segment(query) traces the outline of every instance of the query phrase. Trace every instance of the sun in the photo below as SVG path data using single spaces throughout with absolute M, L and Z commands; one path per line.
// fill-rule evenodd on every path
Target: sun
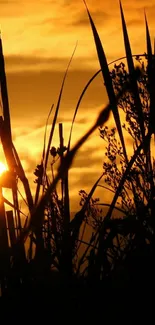
M 0 164 L 0 177 L 2 173 L 3 175 L 3 172 L 7 171 L 7 167 L 5 165 L 5 163 L 4 165 L 1 161 Z

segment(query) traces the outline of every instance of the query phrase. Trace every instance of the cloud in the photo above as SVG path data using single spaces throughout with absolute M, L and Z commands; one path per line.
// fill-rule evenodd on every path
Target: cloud
M 8 93 L 9 95 L 10 109 L 13 128 L 20 128 L 20 131 L 31 128 L 37 127 L 41 125 L 45 125 L 48 113 L 51 106 L 54 102 L 54 109 L 50 119 L 51 120 L 55 110 L 62 81 L 64 75 L 64 71 L 42 70 L 38 71 L 38 69 L 32 70 L 15 71 L 9 72 L 10 70 L 9 64 L 6 64 L 7 72 Z M 94 73 L 96 71 L 90 70 L 71 70 L 68 74 L 62 96 L 62 101 L 60 106 L 59 121 L 67 121 L 71 122 L 77 103 L 83 89 Z M 107 102 L 107 97 L 105 88 L 100 74 L 89 87 L 84 96 L 78 111 L 77 118 L 76 120 L 82 120 L 91 122 L 91 118 L 94 118 L 101 108 L 103 104 Z M 94 115 L 88 115 L 86 109 Z
M 67 2 L 61 1 L 46 1 L 40 0 L 36 5 L 36 1 L 19 1 L 18 4 L 10 2 L 10 5 L 2 6 L 7 9 L 1 11 L 1 26 L 4 43 L 5 54 L 21 55 L 44 56 L 53 58 L 53 62 L 57 58 L 69 58 L 73 50 L 76 40 L 79 40 L 78 50 L 76 54 L 79 59 L 83 57 L 86 65 L 88 60 L 93 60 L 96 56 L 91 30 L 87 14 L 83 3 L 71 1 Z M 106 47 L 106 52 L 108 57 L 112 56 L 116 58 L 118 55 L 122 56 L 124 49 L 122 39 L 120 13 L 118 2 L 111 0 L 107 2 L 90 0 L 87 3 L 102 40 Z M 131 36 L 131 40 L 135 38 L 134 28 L 140 27 L 136 30 L 136 43 L 135 50 L 139 51 L 142 41 L 145 36 L 144 17 L 143 10 L 145 6 L 150 25 L 153 23 L 154 9 L 153 1 L 123 1 L 123 7 L 128 27 L 133 28 L 129 30 Z M 10 12 L 8 17 L 5 15 Z M 142 28 L 144 31 L 142 36 Z M 96 64 L 97 60 L 93 62 Z
M 67 67 L 73 51 L 70 53 L 70 57 L 58 57 L 60 56 L 53 57 L 55 56 L 47 57 L 43 55 L 39 54 L 37 54 L 32 56 L 28 55 L 5 55 L 5 63 L 7 70 L 7 72 L 12 73 L 23 72 L 27 73 L 29 71 L 35 71 L 36 73 L 40 71 L 50 71 L 59 72 L 57 71 L 65 72 L 65 71 Z M 83 70 L 83 71 L 88 70 L 94 70 L 94 67 L 90 65 L 91 62 L 87 65 L 85 61 L 85 56 L 76 57 L 76 53 L 75 51 L 75 55 L 72 60 L 69 71 L 73 69 L 78 71 Z
M 67 1 L 46 1 L 40 0 L 36 5 L 36 1 L 27 1 L 27 2 L 20 0 L 18 4 L 10 2 L 10 5 L 3 5 L 0 18 L 5 58 L 12 58 L 12 67 L 10 63 L 10 71 L 14 69 L 25 70 L 29 64 L 29 69 L 45 70 L 49 69 L 64 70 L 76 44 L 78 39 L 78 46 L 74 57 L 73 64 L 76 69 L 95 69 L 99 67 L 92 33 L 87 13 L 83 2 Z M 118 1 L 110 0 L 108 2 L 87 0 L 87 3 L 101 38 L 105 52 L 109 61 L 124 56 L 124 47 L 121 26 L 120 11 Z M 144 7 L 145 7 L 151 31 L 151 35 L 154 36 L 155 31 L 153 27 L 154 23 L 154 6 L 153 1 L 123 1 L 123 6 L 133 52 L 142 54 L 145 50 L 145 40 Z M 20 57 L 20 62 L 16 62 Z M 5 14 L 9 13 L 8 18 Z
M 103 11 L 97 10 L 93 12 L 92 11 L 92 16 L 94 21 L 96 22 L 94 23 L 100 24 L 104 26 L 104 25 L 108 23 L 107 22 L 110 17 L 110 15 Z M 72 21 L 72 25 L 74 26 L 87 27 L 89 26 L 89 20 L 88 16 L 86 12 L 83 12 L 79 17 L 79 14 L 73 23 Z
M 53 142 L 55 146 L 59 146 L 58 129 L 58 123 L 63 121 L 65 145 L 68 139 L 71 123 L 77 102 L 82 91 L 87 82 L 99 68 L 92 32 L 84 5 L 81 1 L 44 1 L 21 0 L 17 1 L 2 1 L 0 19 L 6 67 L 12 127 L 13 140 L 34 191 L 35 187 L 33 174 L 36 164 L 40 163 L 46 119 L 52 103 L 56 106 L 64 73 L 74 48 L 77 39 L 78 46 L 70 68 L 64 88 L 60 110 Z M 70 190 L 72 201 L 72 210 L 78 205 L 78 191 L 82 188 L 89 191 L 102 171 L 102 163 L 104 158 L 105 144 L 100 138 L 97 130 L 77 154 L 70 172 Z M 124 55 L 124 48 L 119 6 L 118 1 L 87 0 L 87 4 L 99 32 L 108 61 L 115 59 Z M 154 22 L 155 5 L 152 0 L 131 1 L 123 0 L 123 6 L 133 52 L 142 54 L 145 50 L 145 41 L 144 6 L 146 10 L 152 37 L 155 33 Z M 107 97 L 101 74 L 99 75 L 90 86 L 83 99 L 78 112 L 73 132 L 72 145 L 86 131 L 96 118 L 98 113 L 107 102 Z M 132 141 L 127 137 L 128 153 L 132 153 Z M 53 115 L 51 115 L 48 128 L 48 135 L 50 130 L 50 123 L 52 123 Z M 101 197 L 107 200 L 108 194 L 104 198 L 101 190 Z

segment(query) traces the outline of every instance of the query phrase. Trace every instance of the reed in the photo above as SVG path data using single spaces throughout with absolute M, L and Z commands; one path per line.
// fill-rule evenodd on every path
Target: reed
M 0 122 L 0 134 L 2 143 L 10 172 L 14 175 L 14 181 L 10 188 L 13 194 L 13 205 L 1 195 L 0 212 L 1 222 L 4 232 L 1 237 L 0 247 L 4 246 L 4 252 L 0 256 L 7 257 L 7 263 L 0 275 L 2 294 L 12 289 L 14 280 L 20 286 L 21 282 L 30 285 L 42 276 L 44 284 L 45 278 L 52 279 L 52 268 L 57 270 L 63 285 L 74 281 L 87 284 L 109 281 L 115 285 L 120 268 L 122 273 L 127 275 L 127 283 L 133 275 L 134 271 L 129 272 L 129 265 L 134 265 L 136 256 L 146 272 L 145 262 L 153 259 L 155 226 L 154 217 L 154 162 L 151 151 L 151 139 L 155 129 L 154 124 L 154 106 L 155 100 L 154 89 L 155 85 L 154 72 L 154 55 L 152 51 L 148 24 L 145 16 L 146 32 L 147 54 L 133 56 L 131 50 L 123 9 L 120 2 L 120 8 L 125 49 L 125 55 L 127 70 L 121 59 L 115 60 L 115 66 L 111 71 L 97 30 L 88 8 L 85 4 L 94 38 L 100 69 L 88 82 L 81 93 L 74 112 L 67 148 L 64 143 L 63 125 L 59 123 L 59 134 L 60 144 L 58 149 L 54 147 L 53 134 L 56 127 L 63 91 L 70 65 L 74 55 L 75 48 L 64 75 L 54 114 L 49 137 L 47 142 L 47 128 L 51 114 L 54 110 L 53 104 L 46 120 L 43 150 L 40 161 L 34 173 L 36 177 L 36 190 L 34 199 L 27 179 L 16 150 L 12 142 L 10 117 L 2 44 L 0 42 L 0 78 L 2 95 L 3 113 Z M 96 129 L 99 129 L 100 135 L 108 144 L 106 155 L 109 161 L 103 163 L 103 171 L 88 194 L 81 190 L 81 209 L 71 218 L 70 212 L 69 177 L 69 170 L 78 151 Z M 101 72 L 107 92 L 109 103 L 101 111 L 99 115 L 90 128 L 77 142 L 74 146 L 70 146 L 73 128 L 80 104 L 87 89 L 99 73 Z M 30 216 L 26 220 L 24 227 L 21 226 L 22 211 L 19 209 L 17 177 L 22 181 Z M 101 185 L 101 180 L 106 182 L 106 186 L 102 185 L 105 191 L 110 190 L 113 196 L 110 206 L 104 202 L 98 202 L 94 197 L 96 188 Z M 126 130 L 133 138 L 133 156 L 129 157 L 124 136 Z M 117 128 L 109 131 L 106 125 L 111 111 Z M 122 127 L 120 115 L 122 109 L 126 116 L 126 124 Z M 53 171 L 54 165 L 59 159 L 59 167 L 55 177 Z M 14 212 L 6 212 L 4 203 L 10 204 Z M 85 232 L 88 227 L 91 228 L 89 239 L 85 241 Z M 29 251 L 25 251 L 25 243 L 29 240 Z M 134 60 L 135 56 L 140 67 L 135 67 Z M 51 181 L 49 177 L 49 163 L 51 163 Z M 57 185 L 61 183 L 61 190 L 58 194 Z M 10 229 L 15 223 L 18 230 Z M 124 285 L 123 281 L 120 276 L 118 283 Z M 116 158 L 119 158 L 119 164 L 116 164 Z M 115 136 L 117 132 L 119 141 Z M 7 239 L 10 238 L 10 245 Z M 102 208 L 106 206 L 106 210 Z

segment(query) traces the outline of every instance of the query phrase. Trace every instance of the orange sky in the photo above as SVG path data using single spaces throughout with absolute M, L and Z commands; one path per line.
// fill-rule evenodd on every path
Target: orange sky
M 60 112 L 59 119 L 64 125 L 66 145 L 71 121 L 78 98 L 87 81 L 99 68 L 94 42 L 85 7 L 82 0 L 59 0 L 55 1 L 43 0 L 12 0 L 8 1 L 1 1 L 0 16 L 0 23 L 6 67 L 13 136 L 14 142 L 29 178 L 33 187 L 33 174 L 36 164 L 40 163 L 40 155 L 42 148 L 45 121 L 52 103 L 56 104 L 63 75 L 77 40 L 78 46 L 70 68 L 65 87 Z M 70 173 L 70 179 L 72 202 L 72 209 L 77 208 L 79 200 L 78 192 L 81 188 L 89 190 L 101 173 L 104 154 L 104 142 L 100 139 L 98 130 L 94 135 L 84 146 L 78 154 L 75 160 Z M 123 41 L 118 0 L 101 1 L 97 0 L 87 0 L 87 3 L 101 38 L 109 62 L 124 55 Z M 155 4 L 153 0 L 124 0 L 122 1 L 133 53 L 142 53 L 146 52 L 145 41 L 144 7 L 147 15 L 152 39 L 155 34 L 154 18 L 155 14 Z M 83 101 L 78 114 L 73 133 L 73 143 L 82 135 L 92 122 L 101 108 L 107 103 L 106 92 L 100 75 L 92 84 Z M 58 146 L 58 138 L 56 133 L 53 145 Z

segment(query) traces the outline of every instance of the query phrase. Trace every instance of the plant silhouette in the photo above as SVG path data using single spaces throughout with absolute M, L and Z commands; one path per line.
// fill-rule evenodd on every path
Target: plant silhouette
M 45 126 L 44 144 L 41 159 L 34 172 L 36 185 L 36 190 L 34 198 L 19 157 L 12 140 L 9 106 L 2 44 L 0 40 L 0 75 L 3 115 L 0 119 L 0 136 L 9 169 L 6 179 L 0 182 L 0 265 L 1 305 L 13 310 L 9 316 L 5 314 L 5 318 L 17 316 L 15 310 L 19 311 L 24 313 L 25 320 L 29 320 L 30 315 L 36 320 L 42 316 L 47 320 L 49 315 L 58 322 L 63 314 L 63 320 L 73 320 L 71 314 L 78 314 L 76 319 L 79 323 L 83 319 L 88 322 L 93 320 L 99 323 L 103 320 L 109 325 L 115 320 L 125 323 L 136 321 L 146 320 L 147 324 L 151 324 L 151 290 L 154 286 L 154 274 L 153 270 L 155 239 L 155 218 L 154 214 L 155 204 L 155 164 L 152 147 L 152 140 L 155 130 L 154 124 L 155 84 L 154 74 L 155 64 L 155 57 L 152 51 L 148 24 L 145 16 L 147 53 L 133 56 L 131 50 L 126 24 L 121 3 L 120 7 L 125 50 L 125 57 L 118 62 L 110 70 L 100 38 L 90 13 L 86 5 L 101 70 L 90 79 L 79 98 L 72 121 L 68 145 L 64 144 L 63 135 L 63 125 L 59 123 L 59 137 L 60 143 L 58 148 L 54 147 L 53 136 L 56 125 L 66 78 L 76 47 L 70 60 L 64 76 L 55 110 L 49 138 L 46 144 L 47 127 L 51 113 L 55 109 L 52 104 Z M 97 128 L 100 135 L 107 144 L 101 175 L 87 194 L 84 190 L 79 191 L 81 209 L 71 218 L 69 189 L 69 170 L 77 152 Z M 108 96 L 109 103 L 100 113 L 90 129 L 71 148 L 71 140 L 73 128 L 80 104 L 86 91 L 99 72 L 101 72 Z M 18 184 L 19 180 L 23 184 L 25 201 L 28 207 L 28 214 L 23 225 L 22 212 L 19 208 Z M 105 191 L 110 191 L 112 196 L 111 205 L 94 198 L 94 194 L 97 186 L 103 187 Z M 3 197 L 2 189 L 7 185 L 11 189 L 13 197 L 13 204 Z M 130 158 L 126 144 L 125 133 L 130 136 L 133 144 L 133 153 Z M 110 116 L 110 112 L 114 115 L 115 127 L 110 130 L 106 124 Z M 51 162 L 51 180 L 48 175 L 48 162 Z M 59 167 L 55 177 L 54 166 L 59 160 Z M 61 184 L 61 192 L 57 191 L 57 184 Z M 5 204 L 9 205 L 12 210 L 6 211 Z M 124 114 L 125 124 L 120 120 Z M 25 304 L 29 307 L 25 313 Z

